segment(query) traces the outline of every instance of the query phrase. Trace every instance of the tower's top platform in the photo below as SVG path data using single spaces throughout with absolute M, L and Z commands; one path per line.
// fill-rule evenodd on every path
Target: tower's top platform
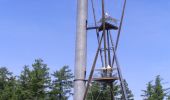
M 110 29 L 117 30 L 118 29 L 117 24 L 117 20 L 116 19 L 111 17 L 108 13 L 105 13 L 105 19 L 104 17 L 105 27 L 106 30 L 112 30 Z M 103 30 L 103 26 L 104 22 L 103 24 L 103 19 L 102 17 L 98 23 L 99 27 L 99 31 L 102 31 Z

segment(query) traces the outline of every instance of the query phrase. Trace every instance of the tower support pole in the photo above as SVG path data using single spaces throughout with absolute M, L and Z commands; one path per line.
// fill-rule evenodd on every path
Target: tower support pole
M 75 58 L 75 68 L 74 73 L 75 77 L 74 86 L 74 100 L 83 100 L 83 98 L 86 86 L 85 88 L 85 84 L 86 70 L 87 49 L 87 34 L 86 29 L 88 10 L 88 0 L 77 0 L 77 24 L 76 29 L 77 27 L 76 32 L 76 41 Z

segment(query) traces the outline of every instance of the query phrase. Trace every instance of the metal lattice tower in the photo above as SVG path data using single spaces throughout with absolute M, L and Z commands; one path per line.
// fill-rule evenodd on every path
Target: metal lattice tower
M 104 0 L 100 0 L 102 1 L 102 17 L 100 21 L 100 23 L 98 26 L 97 24 L 93 0 L 91 0 L 92 4 L 93 15 L 94 15 L 95 26 L 91 27 L 87 27 L 87 22 L 88 4 L 88 0 L 76 0 L 78 1 L 77 5 L 77 22 L 76 41 L 76 49 L 75 66 L 74 95 L 74 100 L 85 100 L 91 83 L 92 81 L 103 82 L 109 84 L 111 89 L 113 88 L 112 83 L 112 82 L 117 81 L 119 80 L 121 85 L 122 93 L 124 100 L 127 100 L 127 97 L 123 79 L 118 61 L 118 59 L 116 55 L 116 52 L 118 45 L 123 20 L 126 3 L 126 0 L 125 1 L 123 7 L 122 15 L 121 18 L 120 23 L 118 26 L 114 25 L 114 18 L 113 18 L 105 13 L 105 5 Z M 89 77 L 87 81 L 87 84 L 85 83 L 86 69 L 87 43 L 87 30 L 90 30 L 95 28 L 98 42 L 98 46 L 97 50 L 90 73 Z M 101 58 L 102 68 L 96 69 L 101 72 L 101 77 L 97 78 L 93 77 L 97 61 L 99 54 Z M 114 43 L 112 37 L 112 31 L 110 30 L 117 30 L 117 38 L 115 44 Z M 115 94 L 111 93 L 111 100 L 114 100 L 114 95 Z M 117 73 L 117 75 L 114 74 Z
M 124 16 L 125 7 L 126 5 L 126 0 L 124 2 L 122 14 L 120 22 L 118 26 L 115 24 L 116 20 L 110 16 L 110 15 L 105 12 L 105 1 L 103 0 L 101 0 L 102 6 L 102 17 L 98 23 L 96 20 L 95 10 L 94 7 L 93 0 L 91 0 L 94 20 L 95 22 L 95 26 L 89 27 L 88 24 L 88 20 L 87 23 L 87 30 L 91 30 L 95 29 L 96 31 L 97 38 L 98 42 L 98 46 L 91 69 L 89 77 L 87 81 L 86 87 L 84 92 L 85 92 L 83 96 L 83 100 L 87 100 L 86 99 L 90 85 L 92 81 L 96 81 L 98 82 L 105 83 L 110 86 L 110 87 L 112 91 L 113 89 L 113 82 L 118 81 L 120 82 L 122 93 L 124 100 L 127 100 L 127 96 L 126 91 L 124 84 L 124 80 L 121 72 L 120 67 L 116 53 L 117 48 L 121 31 L 122 24 Z M 95 69 L 96 67 L 97 60 L 99 57 L 100 55 L 101 63 L 102 68 Z M 114 43 L 112 35 L 112 30 L 116 30 L 117 32 L 116 41 L 114 45 Z M 93 75 L 95 71 L 100 71 L 101 74 L 100 77 L 95 78 Z M 111 100 L 115 100 L 113 92 L 111 91 Z M 85 1 L 87 0 L 83 0 Z M 81 93 L 80 95 L 82 95 Z M 76 98 L 75 100 L 77 100 Z

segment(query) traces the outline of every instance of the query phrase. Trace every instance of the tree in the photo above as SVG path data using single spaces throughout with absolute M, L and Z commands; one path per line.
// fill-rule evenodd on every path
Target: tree
M 163 100 L 165 95 L 165 92 L 163 88 L 161 83 L 161 79 L 159 75 L 158 75 L 155 80 L 154 92 L 153 93 L 153 98 L 159 100 Z
M 51 89 L 52 89 L 50 93 L 51 100 L 57 100 L 55 99 L 59 100 L 57 99 L 62 100 L 67 100 L 71 94 L 71 90 L 73 86 L 73 75 L 71 71 L 68 66 L 64 66 L 58 71 L 56 71 L 52 74 L 54 78 L 54 82 L 53 80 L 52 85 Z
M 168 95 L 166 100 L 170 100 L 170 95 Z
M 98 82 L 93 82 L 90 88 L 87 96 L 87 100 L 111 100 L 111 92 L 115 97 L 118 93 L 118 86 L 116 82 L 115 82 L 112 84 L 106 84 Z M 113 85 L 113 89 L 111 89 L 110 85 Z
M 34 98 L 33 93 L 31 89 L 31 73 L 30 75 L 31 72 L 29 68 L 29 66 L 24 66 L 24 68 L 19 77 L 19 84 L 20 94 L 19 98 L 22 100 L 29 100 Z
M 19 77 L 19 83 L 20 97 L 19 95 L 20 100 L 44 100 L 47 96 L 48 89 L 50 84 L 49 69 L 46 64 L 43 63 L 43 60 L 39 59 L 36 59 L 34 64 L 32 64 L 32 70 L 30 70 L 28 66 L 24 66 L 24 70 L 21 73 Z
M 54 81 L 51 82 L 50 74 L 49 73 L 49 69 L 46 64 L 43 63 L 43 60 L 39 59 L 36 59 L 34 63 L 32 65 L 30 69 L 29 66 L 24 66 L 23 70 L 19 76 L 12 76 L 14 75 L 10 72 L 8 70 L 6 67 L 1 67 L 0 70 L 0 100 L 60 100 L 67 100 L 72 93 L 73 81 L 73 74 L 69 68 L 68 66 L 65 66 L 58 71 L 56 71 L 52 74 Z
M 118 85 L 117 81 L 116 81 L 112 83 L 113 89 L 111 89 L 110 85 L 112 84 L 104 84 L 96 82 L 93 82 L 91 87 L 90 88 L 87 96 L 87 100 L 94 100 L 92 99 L 97 100 L 95 99 L 102 100 L 111 100 L 111 91 L 112 93 L 113 94 L 115 98 L 114 100 L 120 99 L 118 100 L 124 100 L 122 93 L 121 87 L 122 86 Z M 125 79 L 124 81 L 127 94 L 128 100 L 134 100 L 134 97 L 131 90 L 128 88 L 128 84 Z
M 130 100 L 134 100 L 134 95 L 133 95 L 131 90 L 129 89 L 128 84 L 126 80 L 124 80 L 125 87 L 127 95 L 127 99 Z M 123 100 L 124 97 L 123 96 L 121 92 L 121 100 Z
M 119 94 L 120 96 L 120 92 L 119 89 L 120 91 L 120 86 L 118 85 L 116 81 L 110 84 L 109 82 L 109 84 L 98 82 L 92 82 L 92 83 L 89 89 L 87 97 L 87 100 L 97 100 L 95 99 L 100 100 L 111 100 L 111 92 L 115 98 L 116 97 L 119 96 L 120 98 Z M 112 90 L 110 86 L 111 86 L 112 84 L 113 88 Z
M 101 92 L 101 89 L 99 88 L 101 88 L 99 83 L 97 82 L 93 82 L 91 87 L 90 88 L 87 96 L 87 100 L 95 100 L 99 98 L 100 98 L 102 97 L 98 97 L 100 96 L 99 92 Z
M 50 82 L 49 71 L 48 73 L 49 69 L 46 64 L 44 64 L 42 59 L 36 59 L 34 64 L 32 64 L 33 69 L 30 73 L 30 87 L 32 94 L 35 99 L 36 100 L 44 100 L 44 99 L 46 96 L 48 87 L 49 87 Z
M 147 88 L 148 89 L 144 90 L 143 89 L 144 95 L 142 95 L 144 98 L 144 100 L 163 100 L 167 94 L 169 89 L 170 88 L 164 89 L 161 83 L 162 80 L 161 79 L 159 75 L 157 77 L 156 75 L 155 83 L 156 84 L 152 85 L 152 82 L 150 82 L 147 84 Z
M 4 90 L 5 86 L 8 81 L 12 76 L 12 73 L 8 71 L 9 70 L 5 67 L 1 67 L 0 70 L 0 91 Z
M 18 87 L 17 82 L 17 81 L 15 76 L 12 76 L 12 73 L 8 71 L 9 70 L 5 67 L 1 67 L 0 70 L 0 100 L 17 100 L 18 96 L 17 97 L 18 93 L 17 95 L 18 91 L 16 90 L 18 90 L 17 85 Z
M 153 98 L 153 94 L 154 90 L 151 82 L 148 82 L 147 87 L 147 89 L 145 90 L 141 90 L 145 93 L 142 95 L 144 98 L 144 100 L 155 100 Z

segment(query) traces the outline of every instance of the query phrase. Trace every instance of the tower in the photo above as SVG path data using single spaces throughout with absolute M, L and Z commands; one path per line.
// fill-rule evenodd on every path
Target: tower
M 124 79 L 123 79 L 119 64 L 117 54 L 116 56 L 116 52 L 118 45 L 119 39 L 121 31 L 122 23 L 123 21 L 125 8 L 126 4 L 126 0 L 124 1 L 122 14 L 121 16 L 119 25 L 116 24 L 117 20 L 115 19 L 107 13 L 105 11 L 105 0 L 100 0 L 102 5 L 102 15 L 100 20 L 98 22 L 96 19 L 94 4 L 93 0 L 91 0 L 92 5 L 92 9 L 95 25 L 89 27 L 88 24 L 88 19 L 87 22 L 87 29 L 88 31 L 92 30 L 96 30 L 98 45 L 94 59 L 93 64 L 92 63 L 90 74 L 88 79 L 87 79 L 85 91 L 83 98 L 83 100 L 86 100 L 87 95 L 92 82 L 98 82 L 106 84 L 104 85 L 109 85 L 110 87 L 111 100 L 116 100 L 112 91 L 113 89 L 113 85 L 112 83 L 116 81 L 119 81 L 121 88 L 123 99 L 123 100 L 127 100 L 126 90 L 124 84 Z M 96 70 L 96 64 L 98 61 L 99 56 L 100 54 L 101 64 L 101 68 L 97 68 Z M 100 73 L 99 77 L 94 77 L 94 73 L 97 71 L 101 72 Z M 114 29 L 114 34 L 116 31 L 116 41 L 113 40 L 113 36 L 112 35 Z
M 95 26 L 91 27 L 88 27 L 87 12 L 88 14 L 88 0 L 77 0 L 77 22 L 76 39 L 76 43 L 75 70 L 74 91 L 74 100 L 85 100 L 91 83 L 92 81 L 105 83 L 109 85 L 111 89 L 113 88 L 112 83 L 115 81 L 119 81 L 121 87 L 122 93 L 124 100 L 127 100 L 126 90 L 125 88 L 123 79 L 118 60 L 116 53 L 117 48 L 121 31 L 122 23 L 123 21 L 125 8 L 126 4 L 126 0 L 124 0 L 123 9 L 119 25 L 115 25 L 116 20 L 111 16 L 109 16 L 109 14 L 105 12 L 105 0 L 101 0 L 102 8 L 102 14 L 101 18 L 99 22 L 97 22 L 95 12 L 94 3 L 93 5 L 93 0 L 91 0 L 92 6 L 92 10 L 94 18 Z M 91 30 L 95 28 L 97 37 L 98 45 L 96 53 L 91 69 L 89 77 L 86 82 L 85 76 L 86 78 L 86 74 L 87 44 L 87 30 Z M 99 55 L 100 55 L 101 61 L 101 68 L 95 69 L 96 67 L 97 60 Z M 112 37 L 112 30 L 118 31 L 117 32 L 116 41 L 115 43 Z M 93 75 L 95 71 L 100 71 L 100 77 L 95 78 Z M 115 100 L 114 95 L 111 91 L 111 100 Z

